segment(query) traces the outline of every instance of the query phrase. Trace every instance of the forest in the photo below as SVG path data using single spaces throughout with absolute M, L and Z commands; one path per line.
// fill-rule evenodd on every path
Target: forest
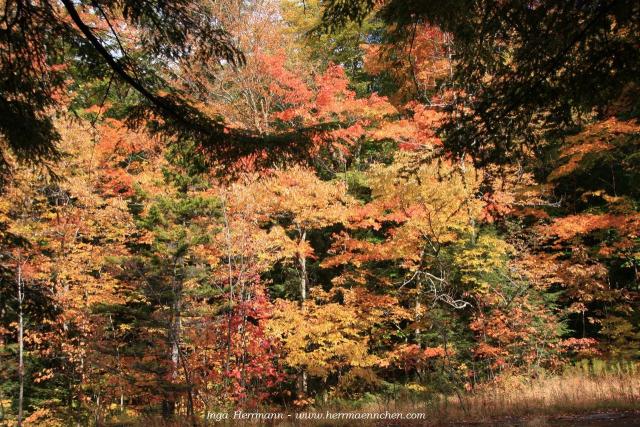
M 419 425 L 602 413 L 640 414 L 640 2 L 625 0 L 0 0 L 0 426 L 180 426 L 235 425 L 234 414 L 344 412 L 426 414 L 422 422 L 371 423 L 362 425 Z M 361 425 L 324 420 L 322 425 Z

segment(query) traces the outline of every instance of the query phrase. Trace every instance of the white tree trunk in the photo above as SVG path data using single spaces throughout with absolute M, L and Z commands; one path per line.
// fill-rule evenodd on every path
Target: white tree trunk
M 304 302 L 307 297 L 307 274 L 306 261 L 306 257 L 303 253 L 299 253 L 299 261 L 301 272 L 300 276 L 301 276 L 300 288 L 301 296 L 301 301 Z M 301 238 L 301 243 L 304 243 L 306 240 L 306 230 L 300 232 Z
M 18 308 L 19 322 L 18 333 L 19 355 L 19 365 L 18 369 L 19 377 L 19 390 L 18 413 L 18 426 L 21 427 L 23 419 L 24 385 L 24 320 L 23 311 L 24 291 L 24 287 L 22 275 L 22 265 L 18 264 L 17 286 L 18 288 Z
M 307 274 L 306 261 L 306 257 L 304 253 L 300 252 L 298 256 L 299 256 L 299 261 L 301 273 L 300 274 L 300 283 L 301 303 L 305 302 L 307 298 L 307 291 L 308 281 Z M 299 379 L 300 383 L 301 391 L 306 395 L 308 391 L 307 382 L 307 374 L 305 370 L 303 370 Z M 298 229 L 300 236 L 300 244 L 306 242 L 306 230 L 302 231 L 304 230 Z

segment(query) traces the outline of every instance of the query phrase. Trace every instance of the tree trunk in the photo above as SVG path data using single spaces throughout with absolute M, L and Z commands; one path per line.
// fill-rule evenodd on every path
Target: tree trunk
M 416 324 L 419 324 L 419 322 L 421 318 L 421 304 L 419 298 L 420 298 L 420 294 L 419 292 L 416 296 L 415 305 L 415 314 Z M 415 332 L 415 337 L 417 341 L 420 345 L 422 348 L 422 344 L 419 339 L 420 337 L 421 329 L 418 327 L 416 327 Z
M 300 252 L 298 256 L 299 256 L 299 261 L 301 273 L 300 285 L 301 301 L 303 305 L 307 298 L 307 289 L 308 283 L 306 263 L 306 257 L 304 253 Z M 302 394 L 306 395 L 308 391 L 307 382 L 307 374 L 305 370 L 302 370 L 299 380 L 299 387 Z M 306 230 L 301 230 L 300 228 L 298 229 L 300 236 L 300 244 L 306 242 Z
M 299 253 L 299 260 L 301 272 L 300 276 L 301 276 L 300 288 L 301 296 L 301 300 L 303 304 L 306 299 L 307 295 L 307 274 L 306 261 L 306 257 L 303 253 Z M 306 230 L 300 232 L 301 243 L 304 243 L 306 240 Z
M 174 387 L 178 379 L 179 366 L 180 360 L 180 351 L 179 347 L 181 328 L 180 305 L 180 296 L 176 294 L 173 306 L 173 317 L 170 328 L 171 346 L 170 358 L 171 360 L 171 386 Z M 170 390 L 164 406 L 164 414 L 166 418 L 170 418 L 174 416 L 176 403 L 175 390 Z
M 19 376 L 19 390 L 18 413 L 18 426 L 21 427 L 23 419 L 24 385 L 24 321 L 23 310 L 24 292 L 22 276 L 22 267 L 19 263 L 18 268 L 17 284 L 18 286 L 18 304 L 19 324 L 18 333 L 19 355 L 19 366 L 18 370 Z
M 175 258 L 173 266 L 172 291 L 173 295 L 173 301 L 171 305 L 171 315 L 168 336 L 170 348 L 169 356 L 171 365 L 171 381 L 170 388 L 164 398 L 162 406 L 164 419 L 170 419 L 175 415 L 176 403 L 176 397 L 175 386 L 178 380 L 180 364 L 180 350 L 179 346 L 181 337 L 181 311 L 182 285 L 181 281 L 177 279 L 177 269 L 182 260 Z
M 175 305 L 174 320 L 172 324 L 171 337 L 172 335 L 171 363 L 172 361 L 172 380 L 177 380 L 178 375 L 178 371 L 180 359 L 179 345 L 180 335 L 180 329 L 181 323 L 179 309 L 179 305 L 177 302 Z

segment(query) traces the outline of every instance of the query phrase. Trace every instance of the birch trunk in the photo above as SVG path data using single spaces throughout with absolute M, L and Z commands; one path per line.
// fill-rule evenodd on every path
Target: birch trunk
M 22 266 L 18 264 L 17 286 L 18 288 L 18 312 L 19 318 L 18 333 L 19 355 L 19 365 L 18 369 L 19 377 L 19 390 L 18 413 L 18 426 L 22 427 L 24 412 L 23 414 L 24 391 L 24 318 L 23 311 L 24 291 L 24 287 L 22 275 Z

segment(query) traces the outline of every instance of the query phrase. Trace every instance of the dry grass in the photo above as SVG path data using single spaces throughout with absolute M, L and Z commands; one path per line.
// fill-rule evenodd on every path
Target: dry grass
M 640 375 L 628 376 L 609 374 L 597 375 L 599 376 L 569 375 L 526 381 L 515 378 L 497 386 L 490 387 L 460 399 L 439 402 L 434 409 L 447 418 L 460 419 L 486 420 L 510 416 L 549 415 L 571 413 L 583 413 L 607 410 L 640 410 Z
M 628 363 L 612 365 L 597 361 L 583 363 L 569 369 L 562 375 L 541 377 L 533 379 L 522 377 L 509 377 L 493 384 L 486 385 L 467 394 L 458 396 L 438 396 L 428 402 L 398 402 L 388 405 L 395 411 L 418 412 L 426 412 L 430 420 L 458 422 L 465 421 L 479 422 L 511 418 L 523 418 L 541 416 L 552 416 L 574 414 L 583 414 L 613 411 L 640 411 L 640 365 Z

